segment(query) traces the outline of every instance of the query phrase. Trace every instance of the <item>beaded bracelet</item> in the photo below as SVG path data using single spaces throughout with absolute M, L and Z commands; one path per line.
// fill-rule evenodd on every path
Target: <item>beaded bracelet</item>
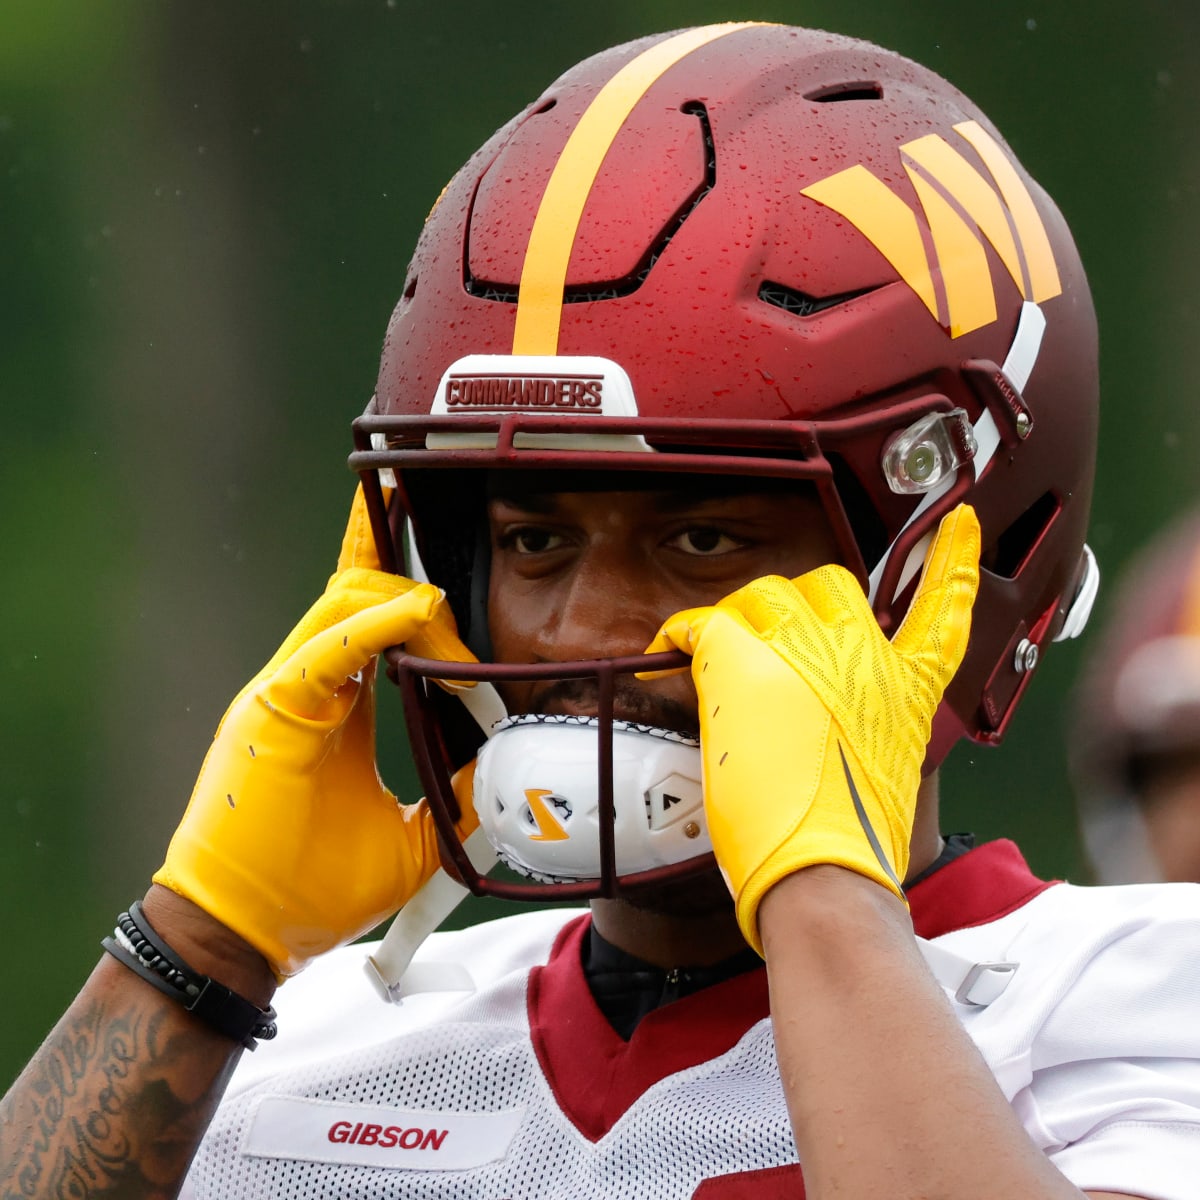
M 113 934 L 101 940 L 103 948 L 130 969 L 219 1033 L 254 1050 L 258 1039 L 269 1040 L 276 1036 L 275 1011 L 272 1007 L 262 1010 L 227 987 L 189 967 L 155 932 L 144 916 L 139 902 L 134 902 L 128 911 L 120 913 Z

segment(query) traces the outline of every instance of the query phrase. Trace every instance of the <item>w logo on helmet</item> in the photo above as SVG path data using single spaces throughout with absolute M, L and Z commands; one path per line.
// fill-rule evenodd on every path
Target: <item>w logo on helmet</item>
M 853 166 L 807 188 L 802 193 L 841 214 L 875 245 L 953 338 L 993 323 L 997 317 L 995 294 L 983 239 L 991 244 L 1026 301 L 1038 303 L 1061 293 L 1062 289 L 1049 238 L 1031 195 L 1001 146 L 975 120 L 955 124 L 954 131 L 975 150 L 991 177 L 985 176 L 943 137 L 934 133 L 900 146 L 901 159 L 924 212 L 919 214 L 862 165 Z

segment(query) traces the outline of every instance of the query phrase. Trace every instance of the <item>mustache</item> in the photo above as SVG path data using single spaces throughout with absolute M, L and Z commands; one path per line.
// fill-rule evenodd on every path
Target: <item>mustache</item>
M 616 719 L 663 728 L 695 739 L 699 738 L 698 716 L 693 708 L 677 700 L 646 691 L 628 680 L 619 680 L 613 690 L 613 714 Z M 532 708 L 537 712 L 550 714 L 570 708 L 582 708 L 594 713 L 599 709 L 599 689 L 596 681 L 589 679 L 565 679 L 554 681 L 533 693 Z

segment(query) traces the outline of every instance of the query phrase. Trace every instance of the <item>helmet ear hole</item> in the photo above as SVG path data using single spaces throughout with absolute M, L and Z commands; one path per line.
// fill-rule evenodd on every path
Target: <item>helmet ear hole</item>
M 1061 508 L 1058 497 L 1052 492 L 1046 491 L 1000 534 L 990 551 L 984 551 L 983 564 L 990 572 L 1007 579 L 1013 579 L 1018 576 L 1056 518 Z
M 490 548 L 486 540 L 484 482 L 481 472 L 444 472 L 405 471 L 401 484 L 406 502 L 396 511 L 397 518 L 409 517 L 420 532 L 417 552 L 430 580 L 444 588 L 461 637 L 478 655 L 475 638 L 483 639 L 480 649 L 486 650 L 485 599 L 482 603 L 474 590 L 479 579 L 485 589 Z
M 876 506 L 857 476 L 840 455 L 828 452 L 827 456 L 832 469 L 835 488 L 840 498 L 850 526 L 860 550 L 864 563 L 869 571 L 882 558 L 889 544 L 887 529 Z

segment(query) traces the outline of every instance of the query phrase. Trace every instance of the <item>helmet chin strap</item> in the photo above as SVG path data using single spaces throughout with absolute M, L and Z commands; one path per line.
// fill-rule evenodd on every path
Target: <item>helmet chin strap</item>
M 400 1004 L 405 996 L 426 991 L 472 991 L 475 987 L 466 968 L 460 963 L 412 963 L 417 950 L 469 894 L 468 889 L 439 867 L 397 914 L 372 954 L 368 954 L 363 968 L 383 1000 Z M 440 685 L 459 699 L 486 737 L 490 738 L 495 727 L 507 716 L 505 705 L 494 685 L 482 681 L 469 685 L 444 681 Z M 472 864 L 481 874 L 487 874 L 499 860 L 482 829 L 476 829 L 463 843 Z M 418 552 L 410 521 L 406 537 L 409 575 L 419 582 L 430 582 Z
M 447 919 L 470 892 L 440 866 L 395 917 L 374 952 L 368 956 L 363 967 L 383 1000 L 399 1004 L 406 995 L 427 991 L 471 991 L 475 987 L 465 967 L 456 963 L 413 963 L 413 957 L 427 938 Z M 457 697 L 488 739 L 507 715 L 505 704 L 494 685 L 481 681 L 468 686 L 444 681 L 440 685 Z M 484 876 L 500 861 L 482 828 L 478 828 L 463 842 L 472 866 Z M 425 576 L 413 549 L 414 577 Z
M 474 991 L 475 985 L 465 965 L 453 962 L 413 962 L 414 955 L 427 938 L 446 920 L 470 892 L 440 867 L 398 913 L 373 953 L 367 956 L 364 969 L 382 999 L 390 1003 L 400 1004 L 406 996 L 427 991 Z M 472 864 L 480 873 L 486 874 L 499 860 L 482 829 L 477 828 L 463 843 Z
M 480 750 L 473 778 L 474 805 L 481 825 L 504 862 L 519 874 L 546 883 L 609 881 L 687 862 L 711 853 L 703 805 L 702 766 L 698 739 L 663 728 L 617 719 L 605 726 L 596 716 L 532 714 L 509 717 Z M 601 763 L 609 765 L 608 782 L 601 784 Z M 603 746 L 602 731 L 611 736 L 611 747 Z

